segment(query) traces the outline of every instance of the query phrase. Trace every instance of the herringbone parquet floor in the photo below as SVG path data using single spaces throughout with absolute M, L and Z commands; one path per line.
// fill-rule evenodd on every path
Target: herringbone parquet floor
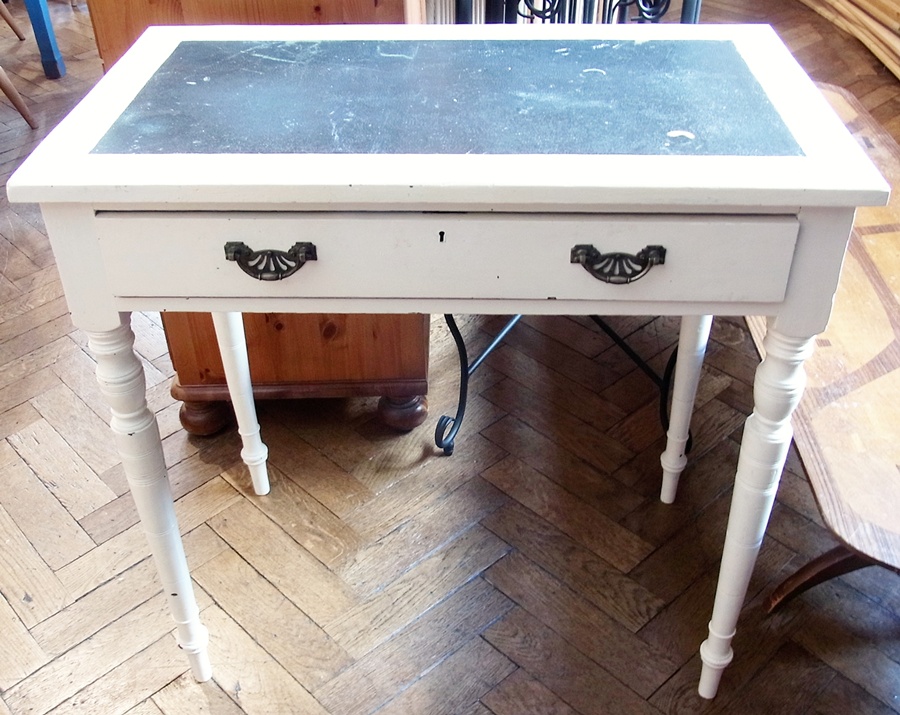
M 434 418 L 455 405 L 455 358 L 442 325 L 434 327 L 430 384 L 431 419 L 424 428 L 397 437 L 374 420 L 372 400 L 281 402 L 261 405 L 261 423 L 270 448 L 274 489 L 265 499 L 250 496 L 233 431 L 207 440 L 186 436 L 167 388 L 172 371 L 157 315 L 135 315 L 138 349 L 148 369 L 150 404 L 157 412 L 204 620 L 211 630 L 215 680 L 199 686 L 187 674 L 105 424 L 83 336 L 72 328 L 37 209 L 8 205 L 3 197 L 0 214 L 0 713 L 75 713 L 148 715 L 258 713 L 465 715 L 576 715 L 651 713 L 879 714 L 900 712 L 900 578 L 874 567 L 815 588 L 772 617 L 759 607 L 772 584 L 834 542 L 821 522 L 797 457 L 789 462 L 736 641 L 737 657 L 715 702 L 703 702 L 693 693 L 699 669 L 696 651 L 708 619 L 737 448 L 757 358 L 742 320 L 716 321 L 693 429 L 697 443 L 676 504 L 663 507 L 656 498 L 661 440 L 651 383 L 585 320 L 528 318 L 475 375 L 466 426 L 452 458 L 439 457 L 430 442 Z M 793 0 L 705 0 L 704 22 L 771 21 L 815 78 L 849 88 L 894 137 L 900 139 L 900 85 L 865 49 Z M 51 0 L 51 10 L 69 74 L 57 82 L 44 80 L 33 41 L 21 42 L 0 26 L 0 60 L 42 124 L 33 132 L 6 103 L 0 103 L 0 160 L 3 179 L 101 74 L 86 6 Z M 649 317 L 613 321 L 637 350 L 659 368 L 676 340 L 676 321 Z M 463 327 L 472 342 L 484 344 L 498 320 L 470 318 Z M 27 26 L 21 1 L 8 7 Z

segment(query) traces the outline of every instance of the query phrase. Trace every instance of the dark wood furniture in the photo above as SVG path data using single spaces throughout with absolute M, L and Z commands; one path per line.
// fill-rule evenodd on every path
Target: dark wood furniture
M 429 317 L 413 314 L 399 315 L 289 314 L 245 314 L 244 319 L 254 392 L 256 399 L 277 399 L 311 397 L 382 396 L 377 411 L 383 422 L 397 429 L 408 430 L 422 423 L 427 415 L 427 382 Z M 163 320 L 176 374 L 172 389 L 173 396 L 182 401 L 181 420 L 186 430 L 194 434 L 213 434 L 230 421 L 227 385 L 210 315 L 200 313 L 163 313 Z
M 100 58 L 107 70 L 149 25 L 268 24 L 278 25 L 297 24 L 404 23 L 416 8 L 405 9 L 405 0 L 332 0 L 325 2 L 318 0 L 241 0 L 237 2 L 220 2 L 213 0 L 128 0 L 87 0 Z

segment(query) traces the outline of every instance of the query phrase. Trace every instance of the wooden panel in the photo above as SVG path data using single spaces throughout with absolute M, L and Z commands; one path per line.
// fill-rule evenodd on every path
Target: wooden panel
M 252 375 L 255 384 L 298 383 L 331 383 L 331 395 L 344 394 L 391 394 L 390 383 L 420 383 L 417 391 L 401 384 L 399 394 L 417 394 L 424 391 L 428 360 L 428 317 L 420 315 L 292 315 L 276 314 L 245 314 L 245 325 Z M 212 322 L 208 314 L 165 313 L 164 323 L 180 387 L 225 385 L 224 372 L 216 344 Z M 357 384 L 358 390 L 348 383 L 386 383 L 379 388 L 374 384 L 368 390 Z
M 149 25 L 177 25 L 184 24 L 184 17 L 180 0 L 139 0 L 125 3 L 114 0 L 87 0 L 99 53 L 107 70 L 126 50 Z
M 213 24 L 317 24 L 340 23 L 404 23 L 404 0 L 343 0 L 339 2 L 325 2 L 321 0 L 224 0 L 217 2 L 210 0 L 131 0 L 124 2 L 117 0 L 87 0 L 99 53 L 107 70 L 123 54 L 149 25 Z

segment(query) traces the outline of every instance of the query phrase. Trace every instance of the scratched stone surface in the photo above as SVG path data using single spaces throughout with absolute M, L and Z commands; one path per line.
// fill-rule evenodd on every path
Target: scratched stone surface
M 93 149 L 95 153 L 140 154 L 209 153 L 370 154 L 675 154 L 761 156 L 802 155 L 802 151 L 731 42 L 721 41 L 596 41 L 446 40 L 442 41 L 333 41 L 311 42 L 188 41 L 180 44 Z

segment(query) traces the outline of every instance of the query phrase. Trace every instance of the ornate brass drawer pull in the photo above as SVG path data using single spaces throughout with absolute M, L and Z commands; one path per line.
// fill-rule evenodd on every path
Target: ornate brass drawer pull
M 583 244 L 574 246 L 571 251 L 571 263 L 579 263 L 594 277 L 604 282 L 614 284 L 625 284 L 635 281 L 647 274 L 654 265 L 665 264 L 666 248 L 660 245 L 648 245 L 635 255 L 623 253 L 612 253 L 602 254 L 592 245 Z
M 316 247 L 313 243 L 305 242 L 295 243 L 287 252 L 273 249 L 267 249 L 255 251 L 242 242 L 227 242 L 224 247 L 226 260 L 235 261 L 245 273 L 259 280 L 270 281 L 281 280 L 295 273 L 308 261 L 317 261 Z

